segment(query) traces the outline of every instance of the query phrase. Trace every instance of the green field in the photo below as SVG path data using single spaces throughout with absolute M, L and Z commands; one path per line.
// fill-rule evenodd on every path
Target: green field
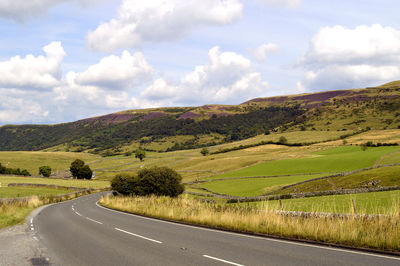
M 31 196 L 35 195 L 42 196 L 46 196 L 62 194 L 67 194 L 73 192 L 73 190 L 65 189 L 44 188 L 36 187 L 0 187 L 0 198 L 13 198 Z
M 61 186 L 70 187 L 75 187 L 88 188 L 99 189 L 111 186 L 109 181 L 95 180 L 82 180 L 64 179 L 42 178 L 29 177 L 13 176 L 0 176 L 0 187 L 6 187 L 10 183 L 19 183 L 40 184 L 57 185 Z
M 247 179 L 225 180 L 202 183 L 199 187 L 205 188 L 215 192 L 227 195 L 234 196 L 240 196 L 244 197 L 259 196 L 280 188 L 285 185 L 296 183 L 324 176 L 325 175 L 300 175 L 296 176 L 289 176 L 266 178 L 251 178 Z
M 51 167 L 53 173 L 59 171 L 63 170 L 68 169 L 72 161 L 76 159 L 81 159 L 87 162 L 93 161 L 100 158 L 99 156 L 86 153 L 59 152 L 33 152 L 17 151 L 15 152 L 0 152 L 0 161 L 2 165 L 11 168 L 16 168 L 27 169 L 31 175 L 38 175 L 38 170 L 40 166 L 47 165 Z
M 363 188 L 367 187 L 371 188 L 376 187 L 400 186 L 400 166 L 392 166 L 390 167 L 386 167 L 373 169 L 364 171 L 346 176 L 334 177 L 327 179 L 319 180 L 297 185 L 280 191 L 276 192 L 276 194 L 282 194 L 295 193 L 299 191 L 304 192 L 327 191 L 331 190 L 346 189 Z M 373 183 L 377 183 L 374 186 Z
M 296 199 L 282 200 L 283 209 L 289 211 L 321 212 L 338 213 L 352 213 L 352 199 L 354 199 L 356 204 L 357 213 L 362 214 L 391 214 L 399 212 L 400 202 L 400 191 L 387 191 L 385 192 L 375 192 L 356 194 L 342 195 L 326 196 Z M 280 209 L 280 205 L 279 201 L 266 201 L 268 202 L 254 203 L 269 209 Z
M 250 167 L 231 172 L 226 173 L 212 177 L 213 178 L 247 177 L 258 176 L 281 175 L 292 174 L 290 175 L 310 173 L 332 173 L 349 171 L 373 166 L 376 161 L 384 154 L 395 151 L 400 150 L 400 147 L 389 147 L 369 148 L 364 151 L 359 146 L 344 146 L 308 154 L 312 158 L 290 159 L 280 160 L 261 163 Z

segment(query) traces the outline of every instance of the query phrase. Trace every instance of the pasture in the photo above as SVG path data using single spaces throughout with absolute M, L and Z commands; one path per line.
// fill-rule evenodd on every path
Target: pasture
M 38 184 L 42 184 L 55 185 L 69 187 L 88 188 L 99 189 L 109 187 L 110 185 L 109 181 L 97 180 L 88 180 L 66 179 L 44 178 L 33 177 L 11 176 L 0 176 L 0 183 L 2 188 L 6 187 L 10 183 L 19 183 Z M 9 188 L 14 188 L 13 186 Z
M 305 198 L 282 200 L 283 210 L 290 211 L 318 212 L 337 213 L 352 213 L 352 200 L 354 199 L 356 206 L 356 210 L 357 214 L 398 214 L 400 205 L 400 190 L 394 191 L 375 192 L 354 194 L 341 195 L 325 196 Z M 265 201 L 267 202 L 249 203 L 258 205 L 261 208 L 280 210 L 281 209 L 279 201 Z
M 282 194 L 295 193 L 300 191 L 303 192 L 308 192 L 323 191 L 343 189 L 351 189 L 367 187 L 372 188 L 377 187 L 400 186 L 400 166 L 390 166 L 392 167 L 387 167 L 372 169 L 344 176 L 334 177 L 326 179 L 319 180 L 297 185 L 277 192 L 276 194 Z
M 65 189 L 46 188 L 36 187 L 0 187 L 0 198 L 13 198 L 31 196 L 35 195 L 40 196 L 46 196 L 63 194 L 67 194 L 73 192 L 73 190 Z
M 16 151 L 14 152 L 0 152 L 0 161 L 2 165 L 11 168 L 17 168 L 26 169 L 33 175 L 38 175 L 38 170 L 40 166 L 49 165 L 52 169 L 52 173 L 57 172 L 65 169 L 69 169 L 71 162 L 76 159 L 81 159 L 87 163 L 96 160 L 100 158 L 99 156 L 86 153 L 59 152 L 34 152 Z
M 342 146 L 339 147 L 317 152 L 309 153 L 307 158 L 278 160 L 261 163 L 253 166 L 215 176 L 214 178 L 248 177 L 257 176 L 284 175 L 309 174 L 314 173 L 334 173 L 350 171 L 373 166 L 378 159 L 385 154 L 400 150 L 399 146 L 389 147 L 369 148 L 364 151 L 360 146 Z
M 298 175 L 294 176 L 284 176 L 280 177 L 260 178 L 236 179 L 229 180 L 211 181 L 213 182 L 202 183 L 199 187 L 208 189 L 211 191 L 226 195 L 247 197 L 256 196 L 262 195 L 272 191 L 280 188 L 285 185 L 296 183 L 320 177 L 325 175 Z

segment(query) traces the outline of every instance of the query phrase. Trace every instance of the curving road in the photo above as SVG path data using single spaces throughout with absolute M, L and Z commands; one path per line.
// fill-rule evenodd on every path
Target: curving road
M 400 265 L 400 258 L 332 248 L 244 235 L 201 228 L 161 221 L 114 211 L 95 205 L 101 194 L 94 194 L 47 207 L 31 220 L 30 228 L 51 255 L 50 261 L 54 264 L 65 265 L 233 265 L 383 265 Z

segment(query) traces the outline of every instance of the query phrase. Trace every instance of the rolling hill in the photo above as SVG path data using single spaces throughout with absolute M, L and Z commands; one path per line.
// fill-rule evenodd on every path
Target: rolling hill
M 204 147 L 248 138 L 261 134 L 272 132 L 303 131 L 315 130 L 332 131 L 358 131 L 368 129 L 392 129 L 400 127 L 400 80 L 379 86 L 361 89 L 341 90 L 305 94 L 254 99 L 238 105 L 208 105 L 197 107 L 180 107 L 137 110 L 130 110 L 112 114 L 80 120 L 75 122 L 51 125 L 7 125 L 0 127 L 0 150 L 5 151 L 23 150 L 84 151 L 106 155 L 117 154 L 136 149 L 139 145 L 148 150 L 165 151 Z

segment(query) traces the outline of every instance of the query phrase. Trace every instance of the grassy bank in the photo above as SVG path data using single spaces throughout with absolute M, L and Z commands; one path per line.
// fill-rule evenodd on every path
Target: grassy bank
M 25 222 L 26 218 L 30 213 L 34 209 L 44 205 L 68 200 L 78 197 L 76 195 L 69 194 L 61 197 L 47 196 L 34 196 L 29 199 L 30 200 L 11 203 L 0 203 L 0 229 L 6 227 L 15 225 L 20 224 Z M 79 196 L 87 194 L 89 192 L 82 192 Z
M 101 205 L 120 210 L 150 216 L 221 228 L 244 232 L 250 232 L 299 239 L 303 239 L 360 247 L 391 251 L 400 251 L 400 230 L 400 218 L 398 209 L 394 207 L 390 215 L 369 220 L 353 218 L 346 219 L 334 218 L 309 218 L 289 217 L 277 214 L 269 209 L 268 205 L 258 206 L 244 205 L 235 205 L 229 206 L 202 202 L 185 196 L 174 199 L 163 197 L 105 197 L 100 200 Z

